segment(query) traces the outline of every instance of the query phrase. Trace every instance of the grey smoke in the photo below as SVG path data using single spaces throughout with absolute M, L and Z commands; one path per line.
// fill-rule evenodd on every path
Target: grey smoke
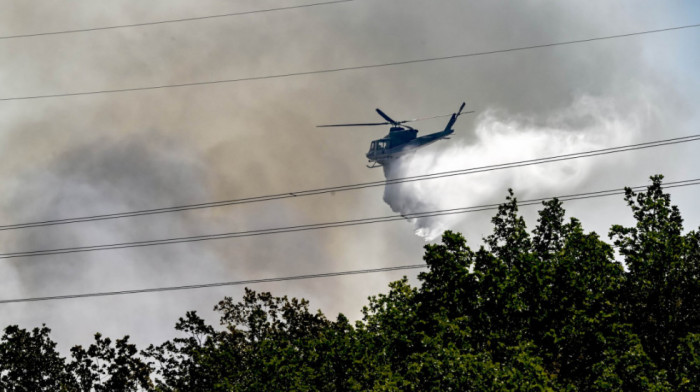
M 379 138 L 386 130 L 319 130 L 316 124 L 375 120 L 373 109 L 378 106 L 397 119 L 449 112 L 464 100 L 479 116 L 461 118 L 454 138 L 416 153 L 389 175 L 485 164 L 580 147 L 561 135 L 587 136 L 585 147 L 605 146 L 628 140 L 654 140 L 697 131 L 697 33 L 678 33 L 416 65 L 244 83 L 124 94 L 0 103 L 0 176 L 3 186 L 0 220 L 4 223 L 235 198 L 378 180 L 383 172 L 365 169 L 364 155 L 371 140 Z M 234 78 L 397 61 L 568 40 L 697 22 L 697 5 L 633 0 L 624 2 L 590 1 L 584 3 L 523 1 L 518 3 L 402 0 L 368 0 L 276 14 L 0 42 L 2 97 Z M 0 262 L 2 298 L 177 285 L 418 263 L 424 243 L 413 231 L 453 227 L 465 233 L 472 244 L 490 230 L 490 212 L 443 220 L 411 223 L 404 222 L 244 239 Z M 379 188 L 285 201 L 101 223 L 0 233 L 2 251 L 22 250 L 264 228 L 386 215 L 392 213 Z M 466 205 L 502 197 L 511 185 L 521 198 L 534 191 L 567 192 L 642 183 L 649 174 L 660 172 L 679 179 L 690 177 L 698 163 L 696 149 L 689 146 L 671 150 L 623 155 L 567 166 L 577 177 L 555 166 L 554 186 L 535 169 L 396 188 L 391 207 L 401 211 Z M 19 323 L 29 328 L 47 322 L 63 347 L 88 341 L 95 330 L 113 336 L 129 334 L 141 345 L 171 337 L 173 323 L 192 308 L 216 322 L 210 307 L 225 295 L 240 297 L 242 289 L 226 289 L 7 306 L 0 309 L 0 325 Z M 75 0 L 68 8 L 55 3 L 38 8 L 27 2 L 1 0 L 0 27 L 8 34 L 147 21 L 281 6 L 273 0 L 109 2 Z M 367 296 L 385 290 L 387 282 L 403 275 L 399 273 L 255 286 L 259 290 L 304 297 L 331 316 L 340 311 L 355 319 Z M 588 226 L 604 234 L 608 224 L 627 217 L 623 202 L 604 202 L 566 206 Z M 535 136 L 560 143 L 548 150 L 538 144 L 513 153 L 497 135 L 513 137 L 520 142 Z M 425 132 L 445 126 L 438 122 L 419 125 Z M 697 206 L 690 192 L 685 205 Z M 452 192 L 454 199 L 434 194 Z
M 643 108 L 632 112 L 623 112 L 610 100 L 585 96 L 579 99 L 569 107 L 542 120 L 537 121 L 522 115 L 513 115 L 497 110 L 487 110 L 477 118 L 471 142 L 446 140 L 442 149 L 425 148 L 399 158 L 384 168 L 385 176 L 389 179 L 444 172 L 502 163 L 506 163 L 630 144 L 638 140 L 642 134 L 642 130 L 652 122 L 651 114 Z M 438 179 L 392 185 L 385 188 L 384 201 L 396 212 L 406 214 L 489 204 L 500 202 L 505 189 L 513 187 L 521 198 L 553 196 L 566 189 L 576 189 L 604 168 L 597 159 L 585 158 L 575 160 Z M 457 222 L 470 219 L 467 214 L 412 219 L 416 234 L 430 241 L 436 239 L 444 230 L 454 229 Z M 629 164 L 630 155 L 622 155 L 617 164 L 618 170 Z

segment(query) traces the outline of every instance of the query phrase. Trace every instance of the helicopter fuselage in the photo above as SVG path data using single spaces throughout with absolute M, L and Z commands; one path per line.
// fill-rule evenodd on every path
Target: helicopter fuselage
M 421 147 L 425 146 L 453 134 L 454 130 L 450 129 L 418 137 L 417 136 L 418 131 L 414 129 L 406 129 L 402 127 L 392 127 L 389 133 L 384 137 L 371 142 L 370 149 L 366 156 L 370 161 L 382 166 L 386 161 L 390 160 Z

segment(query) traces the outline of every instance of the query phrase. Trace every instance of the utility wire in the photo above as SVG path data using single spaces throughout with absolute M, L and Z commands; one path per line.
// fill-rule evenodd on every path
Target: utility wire
M 333 277 L 395 271 L 427 268 L 426 264 L 420 264 L 416 265 L 408 265 L 369 269 L 302 275 L 273 278 L 267 278 L 237 281 L 174 286 L 155 288 L 115 291 L 66 295 L 0 300 L 0 305 L 4 304 L 28 302 L 36 302 L 52 300 L 61 300 L 82 298 L 112 296 L 134 294 L 170 291 L 175 291 L 197 289 L 230 286 L 234 286 L 275 282 L 301 280 Z
M 76 294 L 24 298 L 0 300 L 0 305 L 15 303 L 37 302 L 55 300 L 61 300 L 136 294 L 159 292 L 188 290 L 219 287 L 245 285 L 321 278 L 395 271 L 427 268 L 426 264 L 417 264 L 370 269 L 353 270 L 337 272 L 301 275 L 284 277 L 256 279 L 237 281 L 210 283 L 153 288 Z M 609 191 L 591 192 L 585 198 L 606 196 L 613 194 L 619 194 L 618 190 Z M 665 184 L 665 188 L 670 188 L 691 185 L 691 181 L 698 181 L 698 179 Z M 520 201 L 519 206 L 527 205 Z M 585 197 L 581 193 L 579 199 Z M 570 198 L 566 200 L 574 200 L 576 199 Z M 643 187 L 636 187 L 635 190 Z M 607 192 L 616 192 L 610 194 Z
M 598 41 L 628 37 L 665 32 L 700 27 L 700 23 L 666 28 L 590 38 L 584 39 L 558 42 L 487 51 L 466 53 L 446 56 L 415 59 L 411 60 L 334 68 L 270 75 L 246 77 L 218 80 L 193 82 L 176 84 L 158 85 L 116 89 L 109 89 L 79 92 L 47 94 L 40 95 L 0 98 L 0 101 L 9 101 L 78 96 L 139 91 L 198 86 L 261 80 L 275 79 L 316 74 L 326 74 L 353 70 L 357 70 L 404 65 L 447 60 L 496 54 L 568 45 Z
M 210 240 L 248 237 L 315 230 L 330 228 L 362 225 L 395 221 L 400 220 L 459 214 L 488 210 L 498 208 L 499 204 L 484 205 L 404 214 L 330 222 L 264 229 L 204 235 L 172 238 L 156 240 L 138 241 L 99 245 L 6 253 L 0 254 L 0 259 L 5 259 L 21 257 L 29 257 L 121 249 L 204 241 Z M 608 190 L 560 196 L 556 198 L 564 201 L 578 200 L 623 194 L 625 189 Z M 666 183 L 663 187 L 671 188 L 700 185 L 700 179 L 693 179 Z M 552 197 L 527 200 L 519 202 L 520 207 L 537 204 L 550 199 Z M 631 189 L 642 190 L 647 186 L 639 186 Z
M 428 174 L 378 181 L 353 184 L 258 196 L 246 198 L 177 206 L 89 216 L 4 225 L 0 225 L 0 231 L 76 223 L 131 217 L 226 206 L 268 201 L 307 196 L 362 189 L 457 176 L 520 167 L 609 154 L 690 142 L 700 140 L 700 134 L 681 137 L 608 148 L 527 160 Z
M 126 28 L 139 27 L 164 24 L 202 20 L 247 15 L 287 10 L 342 3 L 349 2 L 355 0 L 336 0 L 330 1 L 284 7 L 263 9 L 248 11 L 203 16 L 199 17 L 194 17 L 148 22 L 128 24 L 99 27 L 79 29 L 64 30 L 60 31 L 36 33 L 23 34 L 4 36 L 0 36 L 0 40 L 5 40 L 21 38 L 77 33 Z

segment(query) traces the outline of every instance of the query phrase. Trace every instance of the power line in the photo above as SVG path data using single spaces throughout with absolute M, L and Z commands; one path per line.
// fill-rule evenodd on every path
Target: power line
M 606 40 L 679 30 L 700 27 L 700 24 L 694 24 L 660 29 L 651 30 L 583 39 L 503 49 L 479 52 L 475 52 L 445 56 L 416 59 L 393 62 L 335 68 L 307 71 L 270 75 L 246 77 L 230 79 L 150 86 L 77 92 L 0 98 L 0 101 L 8 101 L 66 97 L 141 91 L 171 88 L 190 87 L 229 83 L 274 79 L 317 74 L 324 74 L 348 71 L 430 62 L 488 55 L 560 46 Z
M 82 298 L 112 296 L 145 293 L 186 290 L 230 286 L 234 286 L 265 283 L 323 278 L 342 276 L 374 273 L 427 268 L 425 264 L 418 265 L 409 265 L 369 269 L 302 275 L 273 278 L 267 278 L 237 281 L 188 285 L 174 286 L 155 288 L 103 292 L 80 294 L 66 295 L 0 300 L 0 305 L 4 304 L 28 302 L 36 302 L 52 300 L 61 300 Z
M 0 225 L 0 231 L 76 223 L 140 216 L 217 207 L 268 201 L 362 189 L 449 177 L 548 163 L 643 149 L 689 142 L 700 140 L 700 134 L 602 149 L 534 159 L 456 170 L 393 179 L 298 191 L 219 201 L 159 208 L 88 216 L 4 225 Z
M 239 16 L 263 13 L 311 7 L 349 2 L 355 0 L 336 0 L 330 1 L 283 7 L 247 11 L 194 17 L 158 21 L 138 23 L 98 27 L 90 28 L 66 30 L 50 32 L 34 33 L 5 36 L 0 36 L 0 40 L 4 40 L 53 35 L 77 33 L 126 28 L 138 27 L 165 24 L 194 21 L 219 18 Z
M 53 300 L 61 300 L 136 294 L 171 291 L 177 291 L 208 288 L 266 283 L 333 277 L 405 270 L 428 268 L 425 264 L 399 266 L 325 273 L 290 276 L 286 277 L 266 278 L 237 281 L 184 285 L 142 289 L 127 290 L 74 294 L 0 300 L 0 305 L 5 304 L 29 302 L 37 302 Z M 608 196 L 615 194 L 620 194 L 619 190 L 613 190 L 611 191 L 602 191 L 585 194 L 573 195 L 566 199 L 560 197 L 560 200 L 577 200 L 572 197 L 576 196 L 579 199 Z M 671 188 L 692 185 L 696 185 L 693 181 L 700 183 L 700 180 L 690 180 L 664 184 L 665 188 Z M 519 202 L 519 206 L 531 205 L 538 202 L 534 200 L 525 205 L 526 202 Z M 645 187 L 636 187 L 632 189 L 638 190 Z M 544 199 L 538 199 L 539 202 Z
M 224 239 L 250 237 L 265 235 L 296 232 L 388 222 L 400 220 L 432 217 L 476 212 L 498 208 L 500 203 L 486 205 L 439 210 L 387 216 L 311 224 L 265 229 L 194 236 L 171 238 L 156 240 L 138 241 L 99 245 L 6 253 L 0 254 L 0 259 L 5 259 L 21 257 L 30 257 L 122 249 L 205 241 L 219 239 Z M 563 201 L 569 201 L 618 195 L 624 193 L 624 189 L 607 190 L 567 195 L 556 197 Z M 700 185 L 700 179 L 693 179 L 666 183 L 665 188 L 671 188 Z M 552 197 L 527 200 L 519 202 L 520 207 L 537 204 L 550 199 Z M 646 186 L 639 186 L 631 189 L 638 190 L 644 190 Z

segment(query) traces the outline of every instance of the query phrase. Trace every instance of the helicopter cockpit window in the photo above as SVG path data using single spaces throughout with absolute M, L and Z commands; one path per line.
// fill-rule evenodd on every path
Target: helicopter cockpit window
M 387 148 L 388 146 L 386 141 L 381 141 L 377 142 L 377 149 L 381 149 L 382 150 Z

